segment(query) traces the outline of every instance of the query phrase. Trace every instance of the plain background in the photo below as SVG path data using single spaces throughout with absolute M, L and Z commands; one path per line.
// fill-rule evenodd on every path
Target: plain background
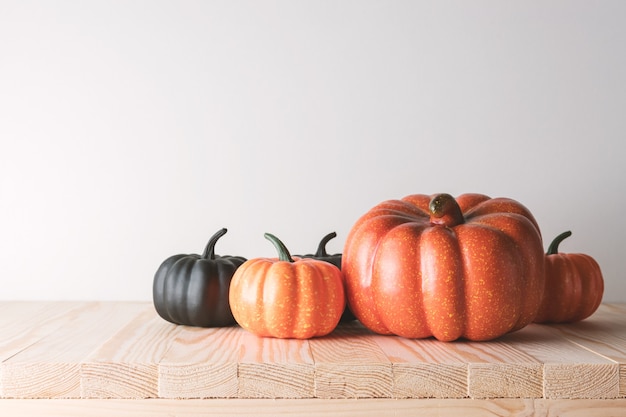
M 281 238 L 294 253 L 313 253 L 320 238 L 332 230 L 339 236 L 328 244 L 328 252 L 341 252 L 346 235 L 356 219 L 380 201 L 415 194 L 478 192 L 518 200 L 531 210 L 541 226 L 545 245 L 563 230 L 574 232 L 560 250 L 591 254 L 601 265 L 606 284 L 604 301 L 626 301 L 624 266 L 626 247 L 624 140 L 626 129 L 626 2 L 622 1 L 133 1 L 0 1 L 0 300 L 150 300 L 153 275 L 164 258 L 179 253 L 201 253 L 208 238 L 223 226 L 229 230 L 215 248 L 218 255 L 274 256 L 273 246 L 262 237 L 268 231 Z

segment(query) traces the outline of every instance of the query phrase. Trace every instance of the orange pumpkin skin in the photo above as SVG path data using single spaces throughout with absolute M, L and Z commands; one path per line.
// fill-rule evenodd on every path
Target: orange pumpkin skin
M 240 326 L 259 336 L 268 337 L 306 339 L 328 334 L 335 329 L 345 308 L 345 294 L 342 274 L 339 268 L 325 261 L 307 258 L 292 257 L 286 251 L 286 257 L 250 259 L 240 266 L 232 278 L 229 293 L 229 300 L 234 318 Z
M 540 309 L 534 322 L 539 323 L 567 323 L 581 321 L 592 315 L 601 304 L 604 290 L 604 282 L 600 267 L 596 260 L 587 254 L 577 253 L 558 253 L 558 245 L 562 240 L 571 235 L 569 231 L 558 236 L 552 243 L 545 257 L 545 274 L 546 278 L 544 296 Z
M 370 210 L 357 221 L 348 234 L 343 252 L 342 270 L 346 284 L 348 304 L 356 316 L 366 327 L 380 334 L 393 334 L 409 338 L 424 338 L 432 336 L 444 342 L 464 338 L 471 340 L 490 340 L 530 324 L 539 309 L 544 285 L 544 254 L 539 227 L 529 210 L 514 200 L 502 198 L 494 199 L 481 194 L 464 194 L 455 199 L 446 193 L 431 196 L 418 194 L 383 202 Z

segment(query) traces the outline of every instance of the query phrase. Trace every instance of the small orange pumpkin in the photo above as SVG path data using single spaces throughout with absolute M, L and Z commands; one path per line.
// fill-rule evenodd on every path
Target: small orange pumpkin
M 558 247 L 561 242 L 572 234 L 570 230 L 556 237 L 549 247 L 545 259 L 545 289 L 542 304 L 534 322 L 539 323 L 563 323 L 580 321 L 592 315 L 598 308 L 602 300 L 604 288 L 604 282 L 599 264 L 590 255 L 579 253 L 558 253 Z
M 321 260 L 306 258 L 292 257 L 283 243 L 273 235 L 266 233 L 265 238 L 271 241 L 278 251 L 279 258 L 257 258 L 248 260 L 238 268 L 231 281 L 229 296 L 229 300 L 234 318 L 240 326 L 253 333 L 265 337 L 309 339 L 313 337 L 326 335 L 335 329 L 345 308 L 345 295 L 342 274 L 337 266 Z

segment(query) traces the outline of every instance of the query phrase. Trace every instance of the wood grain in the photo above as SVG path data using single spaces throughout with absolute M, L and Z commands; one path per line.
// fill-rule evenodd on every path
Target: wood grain
M 424 340 L 414 340 L 396 337 L 374 335 L 370 336 L 379 346 L 392 364 L 393 381 L 391 397 L 396 398 L 461 398 L 468 397 L 468 367 L 466 358 L 455 349 L 453 345 L 432 339 Z
M 185 412 L 201 414 L 202 407 L 235 404 L 240 413 L 259 414 L 259 404 L 275 404 L 270 408 L 277 413 L 287 413 L 287 404 L 295 410 L 307 403 L 321 415 L 344 411 L 360 411 L 362 415 L 381 415 L 378 404 L 393 404 L 392 416 L 422 410 L 434 410 L 443 415 L 451 415 L 465 408 L 490 415 L 575 415 L 574 405 L 594 416 L 592 404 L 611 414 L 626 398 L 626 305 L 602 305 L 593 316 L 580 323 L 557 325 L 534 325 L 490 342 L 456 341 L 448 344 L 432 339 L 414 340 L 374 334 L 357 322 L 341 325 L 328 336 L 306 340 L 260 338 L 237 326 L 208 329 L 174 325 L 160 318 L 149 303 L 85 302 L 0 302 L 0 410 L 21 408 L 35 410 L 38 403 L 28 399 L 57 399 L 60 413 L 72 414 L 72 408 L 85 411 L 87 404 L 99 404 L 110 413 L 115 404 L 122 404 L 159 413 L 160 405 L 170 412 L 176 404 L 184 404 Z
M 495 399 L 485 400 L 457 399 L 408 399 L 404 400 L 384 399 L 340 399 L 332 400 L 310 399 L 218 399 L 202 400 L 198 399 L 178 400 L 165 399 L 133 400 L 116 399 L 104 400 L 86 400 L 82 399 L 70 400 L 22 400 L 0 399 L 0 410 L 7 415 L 25 417 L 57 416 L 70 417 L 108 417 L 114 415 L 118 417 L 136 417 L 140 416 L 167 417 L 247 416 L 287 416 L 326 417 L 334 416 L 353 417 L 407 417 L 435 415 L 439 417 L 498 417 L 507 416 L 530 417 L 619 417 L 625 415 L 626 399 L 600 400 Z
M 614 306 L 602 305 L 595 314 L 588 319 L 577 323 L 555 325 L 545 327 L 553 331 L 557 332 L 572 342 L 600 355 L 614 362 L 618 363 L 619 369 L 619 397 L 622 398 L 626 397 L 626 321 L 622 319 L 626 315 L 625 311 Z
M 393 379 L 391 362 L 377 344 L 369 336 L 370 332 L 358 324 L 339 326 L 334 332 L 327 336 L 310 340 L 311 351 L 315 362 L 315 397 L 320 398 L 390 398 L 392 394 L 392 383 Z
M 315 387 L 314 378 L 315 372 L 314 363 L 308 340 L 264 338 L 246 332 L 242 335 L 239 362 L 239 381 L 238 398 L 313 398 L 315 394 Z
M 227 398 L 236 397 L 238 393 L 238 360 L 240 345 L 240 338 L 245 331 L 238 327 L 212 328 L 198 328 L 183 326 L 179 326 L 179 332 L 159 364 L 159 398 Z
M 164 324 L 162 320 L 151 306 L 147 306 L 138 316 L 116 334 L 114 338 L 109 339 L 83 361 L 81 365 L 81 398 L 153 398 L 158 396 L 158 364 L 176 335 L 181 330 L 179 326 Z
M 617 398 L 619 394 L 619 364 L 576 344 L 556 333 L 546 326 L 538 325 L 531 325 L 521 331 L 509 335 L 503 340 L 537 359 L 543 363 L 543 398 Z
M 135 303 L 86 303 L 75 309 L 69 310 L 66 317 L 60 318 L 64 325 L 3 362 L 1 374 L 3 397 L 12 398 L 80 398 L 80 374 L 81 362 L 91 352 L 111 337 L 137 313 L 145 308 L 145 304 Z
M 469 395 L 473 398 L 534 398 L 541 397 L 542 391 L 542 364 L 536 359 L 510 344 L 496 340 L 488 342 L 469 342 L 458 345 L 459 350 L 470 356 L 466 359 L 469 363 Z
M 4 362 L 11 357 L 76 319 L 76 317 L 88 303 L 61 302 L 48 303 L 32 302 L 6 302 L 0 304 L 0 362 Z

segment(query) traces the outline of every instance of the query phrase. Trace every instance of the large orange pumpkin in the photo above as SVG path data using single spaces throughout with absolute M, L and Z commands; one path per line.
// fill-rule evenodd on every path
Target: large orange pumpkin
M 368 328 L 380 334 L 394 334 L 410 338 L 424 338 L 433 336 L 446 342 L 461 338 L 473 340 L 488 340 L 522 328 L 533 321 L 540 305 L 544 284 L 544 256 L 541 235 L 536 221 L 528 209 L 513 199 L 493 198 L 480 194 L 463 194 L 456 199 L 448 194 L 426 195 L 419 194 L 380 203 L 357 220 L 346 239 L 342 264 L 349 306 L 358 319 Z
M 260 336 L 304 339 L 325 335 L 333 331 L 337 325 L 346 305 L 342 274 L 338 267 L 325 261 L 316 259 L 292 257 L 283 243 L 272 234 L 265 234 L 266 238 L 274 244 L 279 254 L 278 258 L 254 258 L 243 263 L 234 274 L 230 284 L 229 301 L 235 320 L 244 328 Z
M 563 323 L 580 321 L 592 315 L 597 309 L 601 303 L 604 290 L 604 282 L 600 267 L 596 260 L 587 254 L 579 253 L 558 253 L 559 244 L 572 234 L 570 230 L 557 236 L 550 245 L 545 257 L 545 287 L 544 298 L 539 311 L 534 321 L 538 323 Z

